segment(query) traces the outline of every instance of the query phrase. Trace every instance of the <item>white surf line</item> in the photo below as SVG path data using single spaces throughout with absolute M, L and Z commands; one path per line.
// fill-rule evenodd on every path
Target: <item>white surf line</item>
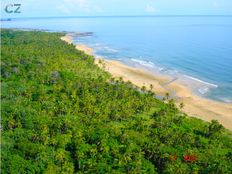
M 184 77 L 197 81 L 210 86 L 217 88 L 219 86 L 211 83 L 209 83 L 204 81 L 190 76 L 186 75 L 184 75 Z

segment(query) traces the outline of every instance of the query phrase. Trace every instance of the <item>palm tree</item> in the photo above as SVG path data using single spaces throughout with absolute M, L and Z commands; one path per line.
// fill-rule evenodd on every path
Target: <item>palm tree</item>
M 150 84 L 150 90 L 152 91 L 154 87 L 153 84 Z
M 170 96 L 170 94 L 168 92 L 165 94 L 166 100 L 168 100 Z
M 182 109 L 184 108 L 184 103 L 182 101 L 179 106 L 181 110 Z
M 111 84 L 112 83 L 115 82 L 115 78 L 113 77 L 111 78 L 110 79 Z
M 101 59 L 99 59 L 98 63 L 101 64 L 103 63 Z
M 141 90 L 143 91 L 141 92 L 145 92 L 146 90 L 146 86 L 142 86 Z

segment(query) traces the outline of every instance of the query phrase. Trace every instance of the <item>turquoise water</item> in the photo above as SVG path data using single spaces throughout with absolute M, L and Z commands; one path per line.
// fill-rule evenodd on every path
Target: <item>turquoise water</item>
M 232 17 L 230 16 L 172 16 L 166 17 L 104 17 L 82 18 L 58 18 L 36 19 L 30 19 L 7 21 L 2 22 L 2 28 L 12 28 L 43 29 L 53 31 L 91 32 L 94 34 L 87 36 L 74 38 L 74 42 L 86 44 L 95 49 L 95 54 L 110 59 L 116 59 L 133 66 L 144 68 L 155 73 L 164 73 L 179 79 L 184 83 L 192 88 L 196 94 L 209 98 L 230 103 L 232 102 Z

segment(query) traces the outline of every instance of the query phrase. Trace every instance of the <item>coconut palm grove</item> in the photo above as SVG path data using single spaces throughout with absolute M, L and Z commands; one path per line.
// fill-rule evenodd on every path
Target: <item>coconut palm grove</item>
M 25 31 L 2 29 L 1 34 L 1 159 L 1 174 L 22 174 L 26 173 L 35 174 L 43 173 L 47 174 L 98 173 L 130 173 L 137 174 L 170 173 L 185 174 L 190 173 L 211 174 L 232 174 L 232 134 L 214 119 L 210 123 L 190 117 L 181 111 L 173 99 L 166 97 L 162 100 L 150 89 L 136 87 L 130 82 L 125 81 L 121 78 L 115 78 L 94 63 L 94 57 L 75 49 L 74 44 L 68 44 L 60 39 L 65 33 L 53 33 L 37 31 Z

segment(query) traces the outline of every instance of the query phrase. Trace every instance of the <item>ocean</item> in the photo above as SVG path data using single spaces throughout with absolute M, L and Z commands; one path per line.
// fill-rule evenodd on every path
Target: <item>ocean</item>
M 97 17 L 47 18 L 35 19 L 31 18 L 25 19 L 20 19 L 9 21 L 1 21 L 1 28 L 35 29 L 53 31 L 82 32 L 92 32 L 86 36 L 82 36 L 74 37 L 74 42 L 84 44 L 91 47 L 95 50 L 95 55 L 120 61 L 131 66 L 143 68 L 154 73 L 158 73 L 165 74 L 180 80 L 192 89 L 194 93 L 203 97 L 232 104 L 232 16 L 154 16 L 138 17 Z

